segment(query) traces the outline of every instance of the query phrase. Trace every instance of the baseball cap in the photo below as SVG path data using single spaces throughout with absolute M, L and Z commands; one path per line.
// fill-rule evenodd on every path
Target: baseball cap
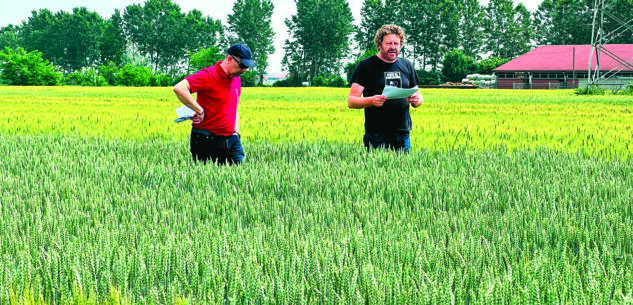
M 227 52 L 230 56 L 231 55 L 239 57 L 241 62 L 245 65 L 250 67 L 254 67 L 254 62 L 252 58 L 252 54 L 250 48 L 244 44 L 240 43 L 232 45 L 228 50 Z

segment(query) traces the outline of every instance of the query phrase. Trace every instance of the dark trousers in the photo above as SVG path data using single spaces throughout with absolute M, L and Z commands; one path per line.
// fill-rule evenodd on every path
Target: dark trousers
M 402 151 L 408 153 L 411 146 L 410 141 L 410 137 L 409 132 L 391 132 L 387 133 L 365 133 L 363 139 L 364 145 L 368 150 L 373 149 L 389 149 L 397 151 Z
M 221 165 L 226 164 L 232 165 L 242 163 L 245 155 L 239 136 L 235 135 L 227 136 L 223 136 L 204 130 L 193 128 L 190 137 L 190 149 L 194 162 L 202 162 L 206 164 L 208 160 Z

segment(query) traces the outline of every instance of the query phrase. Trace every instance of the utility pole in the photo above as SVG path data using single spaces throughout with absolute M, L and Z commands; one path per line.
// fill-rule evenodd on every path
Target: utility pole
M 633 57 L 626 59 L 621 58 L 606 48 L 605 45 L 615 38 L 621 35 L 628 30 L 633 31 L 633 20 L 624 21 L 610 13 L 607 9 L 615 4 L 613 0 L 594 0 L 591 46 L 588 68 L 588 77 L 587 82 L 588 86 L 599 86 L 607 80 L 611 80 L 611 84 L 624 86 L 626 85 L 624 81 L 620 84 L 617 83 L 617 79 L 614 77 L 617 73 L 626 68 L 633 70 Z M 618 65 L 609 71 L 603 72 L 600 68 L 600 62 L 602 54 L 616 61 Z M 621 26 L 609 33 L 605 33 L 603 26 L 606 17 L 614 20 Z M 592 72 L 592 62 L 594 59 L 594 52 L 596 62 L 595 67 Z

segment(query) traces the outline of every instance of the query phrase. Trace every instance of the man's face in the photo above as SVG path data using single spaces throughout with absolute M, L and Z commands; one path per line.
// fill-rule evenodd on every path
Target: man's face
M 227 74 L 232 77 L 238 77 L 242 74 L 248 70 L 248 67 L 242 64 L 239 57 L 231 55 L 229 55 L 232 61 L 229 71 L 227 71 Z
M 383 37 L 383 40 L 380 46 L 380 53 L 382 58 L 388 62 L 392 62 L 396 61 L 401 49 L 400 38 L 395 34 L 388 34 Z

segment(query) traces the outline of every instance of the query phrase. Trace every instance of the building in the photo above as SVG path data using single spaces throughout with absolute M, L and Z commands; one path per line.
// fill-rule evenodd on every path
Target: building
M 282 80 L 288 77 L 288 74 L 286 73 L 276 73 L 274 74 L 268 74 L 264 75 L 264 84 L 271 85 L 275 83 L 277 81 Z
M 574 88 L 586 84 L 589 71 L 589 59 L 591 51 L 591 45 L 548 45 L 538 47 L 529 52 L 510 61 L 494 70 L 497 78 L 497 89 L 545 89 Z M 618 87 L 629 82 L 633 82 L 633 70 L 631 62 L 633 58 L 633 44 L 615 44 L 602 47 L 629 64 L 623 65 L 603 52 L 601 56 L 600 69 L 601 75 L 613 70 L 613 79 L 606 82 Z M 592 62 L 592 71 L 595 70 L 597 59 L 594 51 Z

